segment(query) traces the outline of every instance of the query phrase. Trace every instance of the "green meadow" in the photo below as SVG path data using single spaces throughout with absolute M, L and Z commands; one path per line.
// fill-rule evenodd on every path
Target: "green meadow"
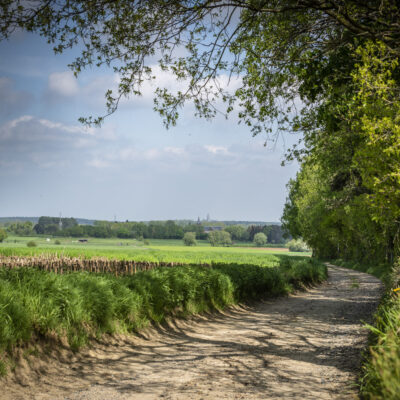
M 55 254 L 76 257 L 105 257 L 113 259 L 126 259 L 138 261 L 159 262 L 180 262 L 190 264 L 197 264 L 217 262 L 247 264 L 266 266 L 273 266 L 278 264 L 282 256 L 309 256 L 311 253 L 301 253 L 289 252 L 287 248 L 254 247 L 253 243 L 248 243 L 247 246 L 213 247 L 206 241 L 198 241 L 198 246 L 184 246 L 182 240 L 149 240 L 144 242 L 135 240 L 89 238 L 87 243 L 81 243 L 75 238 L 28 237 L 10 236 L 0 245 L 0 255 L 18 255 L 25 256 L 43 254 Z M 33 247 L 26 246 L 29 241 L 34 241 L 37 246 Z

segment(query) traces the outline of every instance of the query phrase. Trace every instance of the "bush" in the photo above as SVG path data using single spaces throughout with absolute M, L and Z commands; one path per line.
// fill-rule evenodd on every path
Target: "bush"
M 389 278 L 382 268 L 381 272 L 381 276 L 386 282 L 386 292 L 379 307 L 374 319 L 374 326 L 368 326 L 372 332 L 371 345 L 369 348 L 369 356 L 363 366 L 363 375 L 361 379 L 361 393 L 363 398 L 370 399 L 395 400 L 399 399 L 400 385 L 400 290 L 395 290 L 400 288 L 400 257 L 393 267 Z
M 27 247 L 36 247 L 37 245 L 35 241 L 31 241 L 27 242 Z
M 58 240 L 55 240 L 54 244 L 55 242 L 55 245 L 59 245 L 62 243 Z
M 212 247 L 213 246 L 228 246 L 232 245 L 231 234 L 225 231 L 212 231 L 208 233 L 208 239 Z
M 253 241 L 255 245 L 260 247 L 265 245 L 267 242 L 267 238 L 265 234 L 261 232 L 260 232 L 256 234 L 255 233 Z
M 304 241 L 300 239 L 295 240 L 294 238 L 293 240 L 289 241 L 287 245 L 288 245 L 289 251 L 296 252 L 305 252 L 309 251 L 309 249 Z
M 183 239 L 184 245 L 189 246 L 193 246 L 197 245 L 196 238 L 196 234 L 193 232 L 186 232 L 184 235 Z
M 143 242 L 144 245 L 150 245 L 150 241 L 146 239 L 144 239 Z
M 0 228 L 0 243 L 4 241 L 3 240 L 7 238 L 7 232 L 2 228 Z

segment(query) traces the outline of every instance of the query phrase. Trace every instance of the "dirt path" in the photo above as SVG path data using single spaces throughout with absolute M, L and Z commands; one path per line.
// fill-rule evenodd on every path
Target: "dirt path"
M 359 368 L 361 351 L 365 348 L 367 333 L 359 320 L 370 320 L 381 292 L 381 283 L 370 275 L 331 266 L 329 280 L 317 288 L 289 297 L 260 303 L 253 307 L 236 308 L 217 316 L 197 318 L 191 321 L 179 321 L 167 329 L 149 331 L 145 336 L 98 344 L 93 349 L 84 351 L 77 357 L 66 352 L 58 354 L 66 362 L 54 361 L 54 355 L 45 360 L 35 358 L 35 365 L 18 368 L 15 376 L 0 384 L 0 397 L 8 400 L 27 399 L 101 400 L 106 399 L 281 399 L 355 399 L 357 391 L 354 384 Z

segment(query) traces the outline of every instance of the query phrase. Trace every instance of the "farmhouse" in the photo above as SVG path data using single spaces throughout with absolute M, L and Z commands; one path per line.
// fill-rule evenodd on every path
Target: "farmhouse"
M 204 226 L 204 232 L 207 233 L 208 233 L 212 231 L 219 231 L 223 230 L 223 227 L 219 226 Z

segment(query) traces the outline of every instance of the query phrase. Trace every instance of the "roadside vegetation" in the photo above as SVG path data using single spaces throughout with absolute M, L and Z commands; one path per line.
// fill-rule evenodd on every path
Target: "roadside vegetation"
M 378 309 L 374 316 L 373 324 L 368 326 L 371 332 L 368 349 L 363 360 L 362 373 L 360 379 L 360 393 L 363 399 L 385 399 L 394 400 L 399 398 L 400 388 L 400 262 L 398 262 L 391 268 L 386 264 L 371 265 L 348 262 L 341 260 L 335 260 L 334 264 L 368 273 L 377 277 L 384 282 L 386 289 Z
M 111 274 L 93 274 L 85 272 L 74 272 L 66 274 L 57 274 L 32 268 L 0 268 L 0 372 L 6 374 L 8 361 L 17 347 L 49 336 L 67 340 L 69 345 L 73 350 L 77 350 L 92 338 L 117 332 L 137 332 L 153 323 L 162 323 L 168 317 L 185 316 L 202 312 L 220 309 L 232 304 L 286 294 L 296 289 L 319 282 L 326 278 L 326 267 L 314 260 L 305 258 L 283 257 L 277 266 L 268 268 L 255 265 L 225 264 L 215 264 L 211 267 L 203 267 L 192 265 L 163 268 L 140 272 L 132 276 L 115 277 Z

